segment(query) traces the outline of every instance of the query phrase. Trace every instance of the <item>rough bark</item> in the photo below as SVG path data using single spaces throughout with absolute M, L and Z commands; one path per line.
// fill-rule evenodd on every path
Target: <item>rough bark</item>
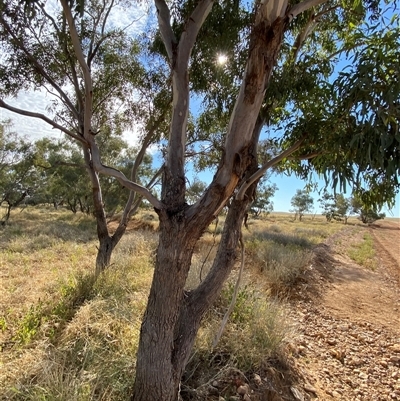
M 210 272 L 200 286 L 192 292 L 183 291 L 191 262 L 194 246 L 206 227 L 211 223 L 212 215 L 202 215 L 192 220 L 188 219 L 184 209 L 176 214 L 160 213 L 160 240 L 152 286 L 146 311 L 142 324 L 138 354 L 135 386 L 132 401 L 178 400 L 180 381 L 203 316 L 218 296 L 226 279 L 234 266 L 237 254 L 237 247 L 240 235 L 241 225 L 248 206 L 252 201 L 257 182 L 249 187 L 244 199 L 232 201 L 226 220 L 217 254 Z M 247 167 L 241 171 L 244 179 L 257 170 L 257 142 L 263 122 L 259 119 L 253 131 L 253 144 L 243 155 L 245 159 L 243 165 Z
M 197 234 L 193 232 L 187 232 L 187 223 L 183 212 L 170 216 L 165 212 L 160 214 L 160 237 L 153 280 L 146 311 L 142 323 L 137 361 L 136 379 L 133 400 L 160 401 L 178 400 L 179 379 L 176 375 L 172 361 L 172 355 L 174 351 L 175 327 L 179 317 L 180 308 L 185 297 L 184 288 L 189 268 Z

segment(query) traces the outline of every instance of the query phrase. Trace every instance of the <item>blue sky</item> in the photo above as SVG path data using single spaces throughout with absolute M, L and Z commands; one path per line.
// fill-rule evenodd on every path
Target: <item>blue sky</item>
M 291 208 L 291 199 L 295 194 L 297 189 L 304 189 L 306 182 L 298 178 L 294 175 L 273 174 L 270 179 L 269 182 L 277 184 L 278 189 L 273 197 L 274 207 L 274 211 L 279 212 L 288 212 Z M 400 217 L 400 194 L 398 194 L 396 198 L 396 205 L 390 212 L 385 206 L 382 210 L 386 215 L 388 217 Z M 212 180 L 213 172 L 209 171 L 198 174 L 199 179 L 206 182 L 210 182 Z M 314 211 L 318 213 L 321 211 L 319 205 L 318 200 L 320 196 L 317 191 L 311 193 L 314 199 Z M 325 181 L 315 176 L 314 178 L 318 183 L 318 190 L 323 190 L 325 186 Z M 350 192 L 344 195 L 350 197 Z

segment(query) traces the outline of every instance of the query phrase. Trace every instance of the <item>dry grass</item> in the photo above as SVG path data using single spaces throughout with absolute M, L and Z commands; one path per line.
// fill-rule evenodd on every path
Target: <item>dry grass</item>
M 92 289 L 90 278 L 94 267 L 96 241 L 92 240 L 95 227 L 91 219 L 62 211 L 42 213 L 37 210 L 27 210 L 12 218 L 12 224 L 4 229 L 1 244 L 2 305 L 1 314 L 2 371 L 0 377 L 0 392 L 11 399 L 24 400 L 90 400 L 96 394 L 96 399 L 113 400 L 126 399 L 130 389 L 141 318 L 152 276 L 152 256 L 156 244 L 157 234 L 150 232 L 135 232 L 127 234 L 115 250 L 111 268 L 101 277 Z M 77 310 L 73 310 L 77 300 L 82 295 L 89 300 Z
M 111 401 L 128 400 L 131 393 L 140 326 L 152 278 L 154 256 L 157 243 L 157 233 L 152 229 L 128 231 L 114 252 L 111 266 L 93 287 L 91 281 L 97 245 L 95 226 L 92 218 L 60 210 L 28 208 L 23 211 L 14 211 L 10 224 L 2 230 L 0 240 L 0 291 L 2 295 L 0 322 L 0 341 L 2 345 L 0 381 L 0 394 L 4 394 L 4 399 L 37 401 L 44 400 L 80 401 L 93 400 Z M 211 351 L 212 341 L 231 299 L 236 270 L 232 275 L 215 306 L 207 315 L 199 332 L 191 362 L 188 368 L 186 384 L 200 385 L 228 367 L 245 371 L 264 368 L 270 358 L 282 356 L 285 342 L 294 335 L 286 320 L 286 308 L 283 302 L 269 296 L 263 291 L 283 293 L 295 283 L 309 259 L 314 245 L 344 227 L 340 224 L 327 222 L 320 218 L 311 219 L 305 218 L 304 222 L 291 221 L 291 215 L 273 215 L 265 220 L 250 220 L 250 231 L 245 233 L 246 245 L 246 272 L 235 307 L 220 343 Z M 195 288 L 211 267 L 223 222 L 223 217 L 217 227 L 214 222 L 199 242 L 187 282 L 187 288 Z M 146 222 L 146 227 L 156 229 L 158 225 L 157 215 L 146 210 L 135 217 Z

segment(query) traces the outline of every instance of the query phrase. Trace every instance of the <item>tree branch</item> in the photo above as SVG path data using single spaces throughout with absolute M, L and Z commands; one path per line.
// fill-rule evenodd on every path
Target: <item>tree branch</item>
M 46 80 L 60 95 L 65 103 L 76 117 L 78 117 L 78 113 L 76 109 L 66 94 L 50 75 L 46 72 L 44 68 L 32 54 L 28 50 L 22 41 L 20 37 L 17 37 L 6 20 L 3 17 L 1 12 L 0 15 L 0 20 L 3 26 L 11 37 L 14 39 L 17 44 L 18 48 L 26 55 L 32 64 Z
M 100 160 L 97 147 L 91 148 L 93 168 L 98 172 L 103 174 L 109 176 L 116 178 L 122 185 L 129 189 L 138 193 L 148 200 L 156 209 L 162 210 L 165 206 L 155 197 L 154 197 L 148 189 L 138 184 L 131 181 L 120 171 L 110 167 L 103 165 Z
M 92 100 L 93 92 L 91 75 L 89 66 L 86 62 L 82 49 L 81 45 L 80 40 L 70 8 L 68 4 L 67 0 L 60 0 L 61 2 L 65 17 L 66 17 L 68 25 L 75 54 L 81 67 L 83 72 L 85 90 L 85 94 L 84 125 L 84 135 L 85 139 L 89 142 L 93 140 L 91 130 L 92 108 Z
M 306 0 L 302 2 L 298 4 L 297 4 L 290 9 L 287 14 L 289 18 L 289 21 L 293 20 L 296 16 L 311 8 L 327 2 L 329 0 Z
M 181 62 L 187 64 L 189 58 L 193 47 L 195 43 L 198 33 L 211 10 L 213 5 L 214 0 L 201 0 L 196 7 L 188 19 L 186 25 L 184 32 L 183 32 L 179 42 L 179 51 L 178 56 Z
M 279 155 L 270 160 L 266 163 L 255 173 L 242 184 L 236 196 L 236 200 L 243 200 L 246 192 L 249 187 L 256 181 L 262 177 L 267 170 L 278 163 L 286 157 L 290 155 L 294 152 L 300 147 L 303 142 L 305 138 L 302 138 L 295 143 L 291 147 L 284 151 Z
M 312 153 L 297 156 L 293 157 L 289 157 L 286 159 L 291 160 L 308 160 L 318 156 L 327 152 L 317 151 Z
M 172 30 L 170 22 L 171 17 L 169 8 L 164 0 L 155 0 L 155 4 L 157 11 L 157 15 L 160 31 L 167 53 L 169 59 L 172 64 L 173 58 L 173 52 L 174 54 L 173 48 L 177 45 L 177 41 L 175 35 Z
M 6 103 L 0 98 L 0 107 L 8 110 L 15 113 L 26 116 L 40 119 L 44 121 L 55 128 L 60 130 L 69 136 L 78 141 L 85 144 L 87 142 L 83 138 L 75 134 L 69 130 L 53 121 L 53 120 L 40 113 L 32 112 L 14 107 Z

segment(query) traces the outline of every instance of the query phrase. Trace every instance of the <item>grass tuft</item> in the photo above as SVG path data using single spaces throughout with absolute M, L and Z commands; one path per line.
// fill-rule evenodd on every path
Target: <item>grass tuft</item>
M 234 285 L 229 283 L 222 292 L 214 310 L 210 312 L 203 323 L 198 335 L 190 365 L 188 369 L 191 375 L 204 382 L 210 379 L 210 375 L 215 374 L 213 367 L 219 370 L 232 366 L 244 372 L 257 370 L 266 366 L 271 358 L 281 357 L 285 343 L 293 334 L 292 328 L 287 324 L 285 308 L 279 300 L 266 299 L 251 286 L 245 286 L 239 291 L 236 304 L 223 334 L 215 349 L 211 349 L 215 334 L 218 330 L 221 323 L 221 319 L 230 302 Z M 191 383 L 195 387 L 202 383 Z
M 352 245 L 348 252 L 350 258 L 354 260 L 358 264 L 372 270 L 376 269 L 378 264 L 376 259 L 376 255 L 373 244 L 373 238 L 369 233 L 365 233 L 363 237 L 363 242 Z

